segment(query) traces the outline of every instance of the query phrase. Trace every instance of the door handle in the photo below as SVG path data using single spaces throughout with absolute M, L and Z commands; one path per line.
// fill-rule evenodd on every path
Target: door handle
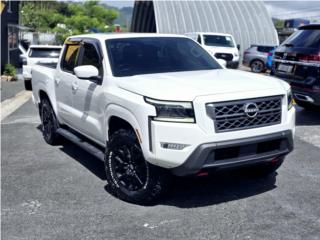
M 61 80 L 61 79 L 57 77 L 55 78 L 54 78 L 56 85 L 60 85 L 59 84 Z
M 77 91 L 79 87 L 77 82 L 73 82 L 72 85 L 72 90 Z

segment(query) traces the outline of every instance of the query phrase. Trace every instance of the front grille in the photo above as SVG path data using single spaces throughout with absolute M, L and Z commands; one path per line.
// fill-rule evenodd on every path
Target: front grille
M 233 55 L 228 53 L 216 53 L 215 56 L 216 58 L 223 59 L 226 61 L 232 61 L 233 57 Z
M 233 101 L 214 103 L 210 103 L 206 106 L 208 115 L 214 120 L 215 128 L 216 132 L 223 132 L 240 130 L 260 127 L 264 126 L 268 126 L 278 124 L 281 122 L 281 102 L 282 96 L 275 96 L 273 97 L 261 98 L 241 100 L 237 101 Z

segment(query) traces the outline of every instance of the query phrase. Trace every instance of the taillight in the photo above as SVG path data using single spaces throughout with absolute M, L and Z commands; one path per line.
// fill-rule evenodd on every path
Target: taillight
M 249 54 L 249 53 L 250 52 L 246 51 L 245 50 L 244 55 Z
M 309 55 L 300 55 L 299 57 L 299 61 L 306 62 L 320 62 L 320 54 L 311 54 Z
M 269 51 L 268 56 L 273 56 L 273 54 L 274 53 L 270 52 Z

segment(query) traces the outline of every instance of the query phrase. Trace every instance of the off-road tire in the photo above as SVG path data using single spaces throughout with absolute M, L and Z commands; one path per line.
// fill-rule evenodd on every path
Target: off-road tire
M 105 155 L 105 166 L 109 192 L 118 198 L 128 202 L 144 205 L 152 203 L 160 197 L 168 188 L 170 176 L 166 170 L 148 163 L 144 158 L 140 145 L 134 132 L 130 130 L 121 129 L 113 133 L 108 142 Z M 134 173 L 130 172 L 130 168 Z
M 59 143 L 60 137 L 60 136 L 57 132 L 57 130 L 59 125 L 52 107 L 48 99 L 46 98 L 45 98 L 41 100 L 40 109 L 40 116 L 42 124 L 42 129 L 43 137 L 46 142 L 51 145 L 55 145 Z
M 24 82 L 24 86 L 26 91 L 32 91 L 32 80 L 30 79 L 25 79 Z

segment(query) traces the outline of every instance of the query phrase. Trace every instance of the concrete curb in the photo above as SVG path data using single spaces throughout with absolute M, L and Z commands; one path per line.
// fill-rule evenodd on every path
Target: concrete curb
M 1 121 L 11 114 L 30 99 L 32 95 L 32 92 L 30 91 L 22 91 L 18 93 L 17 93 L 14 97 L 7 99 L 1 102 Z

